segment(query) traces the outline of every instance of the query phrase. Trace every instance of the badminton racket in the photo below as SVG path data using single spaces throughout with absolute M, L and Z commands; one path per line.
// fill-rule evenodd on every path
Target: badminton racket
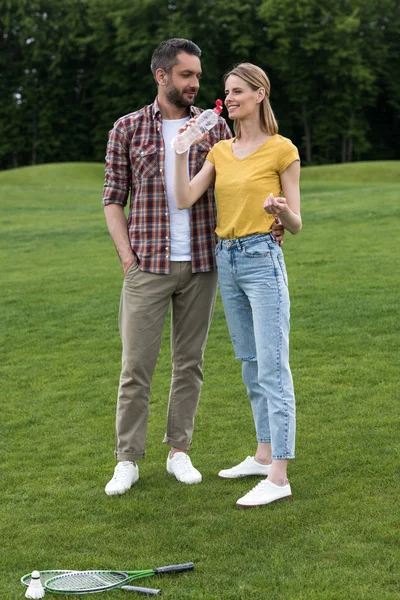
M 49 579 L 65 573 L 69 573 L 73 571 L 70 570 L 45 570 L 40 572 L 40 580 L 43 587 Z M 127 585 L 120 588 L 127 591 L 132 591 L 149 595 L 161 595 L 161 589 L 156 589 L 141 587 L 131 586 Z M 28 587 L 31 581 L 31 572 L 21 577 L 21 583 Z
M 47 579 L 43 586 L 46 591 L 63 594 L 81 594 L 99 592 L 120 587 L 134 580 L 155 575 L 176 572 L 181 572 L 194 569 L 194 565 L 191 561 L 190 563 L 160 567 L 146 570 L 130 571 L 113 571 L 109 570 L 89 571 L 78 571 L 63 573 Z

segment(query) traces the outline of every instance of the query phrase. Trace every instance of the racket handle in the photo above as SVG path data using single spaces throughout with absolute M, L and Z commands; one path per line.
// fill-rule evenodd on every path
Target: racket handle
M 155 568 L 154 571 L 155 574 L 159 574 L 171 572 L 178 572 L 195 569 L 194 568 L 194 564 L 191 562 L 188 563 L 175 565 L 172 565 L 163 567 Z
M 121 587 L 122 590 L 128 591 L 132 591 L 149 595 L 161 595 L 162 593 L 161 589 L 155 589 L 142 587 L 132 586 L 130 585 L 126 585 Z

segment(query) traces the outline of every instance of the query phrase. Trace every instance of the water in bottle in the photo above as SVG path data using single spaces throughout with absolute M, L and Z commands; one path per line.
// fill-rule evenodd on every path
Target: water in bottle
M 190 124 L 185 131 L 173 138 L 171 144 L 176 153 L 181 154 L 189 149 L 193 142 L 213 127 L 218 122 L 218 118 L 221 112 L 222 112 L 223 104 L 221 100 L 216 100 L 216 108 L 206 110 L 200 114 L 200 116 L 196 119 L 194 123 Z

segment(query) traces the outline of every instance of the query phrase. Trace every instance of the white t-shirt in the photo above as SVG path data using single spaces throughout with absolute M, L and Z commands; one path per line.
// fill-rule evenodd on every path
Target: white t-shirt
M 171 141 L 177 135 L 178 129 L 184 125 L 190 119 L 187 117 L 177 120 L 162 120 L 162 130 L 165 148 L 165 161 L 164 170 L 167 198 L 169 207 L 170 223 L 170 261 L 191 261 L 191 247 L 190 216 L 189 209 L 177 210 L 174 192 L 175 152 L 171 146 Z

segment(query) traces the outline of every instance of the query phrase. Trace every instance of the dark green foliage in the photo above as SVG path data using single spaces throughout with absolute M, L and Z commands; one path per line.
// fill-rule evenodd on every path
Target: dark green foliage
M 202 47 L 204 72 L 198 103 L 202 107 L 212 106 L 216 97 L 223 97 L 222 75 L 239 61 L 252 61 L 268 71 L 272 84 L 271 101 L 283 135 L 292 138 L 300 150 L 303 164 L 342 162 L 357 160 L 399 159 L 400 111 L 400 71 L 397 64 L 400 51 L 400 8 L 397 0 L 245 0 L 97 0 L 0 0 L 0 169 L 31 164 L 64 161 L 103 161 L 108 131 L 119 117 L 153 101 L 156 90 L 149 66 L 153 49 L 167 37 L 188 37 Z
M 90 87 L 91 72 L 88 46 L 82 42 L 87 30 L 86 3 L 79 0 L 29 0 L 12 0 L 8 2 L 2 2 L 1 33 L 5 50 L 1 54 L 2 63 L 0 82 L 3 101 L 0 106 L 0 130 L 5 143 L 0 145 L 0 163 L 3 168 L 27 164 L 90 159 L 92 155 L 91 133 L 93 117 L 91 112 Z

